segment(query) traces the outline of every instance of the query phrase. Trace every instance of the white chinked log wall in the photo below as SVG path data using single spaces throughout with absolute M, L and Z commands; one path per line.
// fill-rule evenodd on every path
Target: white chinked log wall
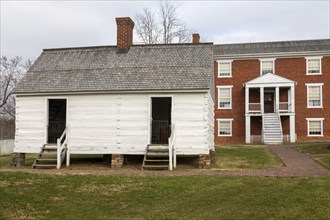
M 93 95 L 38 96 L 17 96 L 16 109 L 17 113 L 16 122 L 15 152 L 30 153 L 36 153 L 40 151 L 40 147 L 46 143 L 47 135 L 47 107 L 48 99 L 67 98 L 67 123 L 70 124 L 69 146 L 72 154 L 144 154 L 146 147 L 150 142 L 150 98 L 160 96 L 157 94 L 97 94 Z M 208 93 L 170 93 L 167 95 L 161 94 L 165 97 L 172 97 L 172 121 L 176 126 L 177 137 L 176 142 L 177 153 L 180 155 L 189 155 L 208 154 L 209 150 L 214 150 L 214 145 L 213 128 L 214 124 L 213 101 L 211 97 Z

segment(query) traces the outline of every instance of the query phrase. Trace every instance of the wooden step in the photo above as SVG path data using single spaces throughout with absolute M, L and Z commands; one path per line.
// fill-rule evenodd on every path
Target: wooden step
M 151 152 L 167 152 L 170 150 L 168 149 L 149 149 L 146 151 Z
M 49 158 L 39 158 L 41 159 L 36 159 L 36 161 L 57 161 L 57 159 Z
M 57 166 L 57 164 L 34 164 L 33 167 L 34 168 L 38 167 L 49 168 L 53 168 Z
M 143 168 L 149 168 L 162 169 L 160 168 L 164 169 L 168 169 L 169 166 L 167 165 L 144 165 Z
M 40 148 L 46 151 L 57 151 L 57 148 L 55 147 L 47 147 L 44 146 Z
M 167 159 L 146 159 L 145 162 L 169 162 L 169 160 Z

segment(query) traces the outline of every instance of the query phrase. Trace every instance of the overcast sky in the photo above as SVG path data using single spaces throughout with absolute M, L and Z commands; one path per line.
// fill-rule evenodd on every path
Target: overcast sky
M 132 18 L 145 7 L 156 10 L 158 2 L 154 1 L 52 1 L 7 1 L 1 0 L 1 54 L 10 57 L 17 55 L 34 59 L 38 57 L 44 48 L 72 47 L 104 45 L 114 45 L 116 41 L 116 30 L 115 17 L 128 16 Z M 178 15 L 180 19 L 199 32 L 202 38 L 215 44 L 226 43 L 294 40 L 317 39 L 330 38 L 330 0 L 294 1 L 280 1 L 175 1 L 170 3 L 178 5 Z

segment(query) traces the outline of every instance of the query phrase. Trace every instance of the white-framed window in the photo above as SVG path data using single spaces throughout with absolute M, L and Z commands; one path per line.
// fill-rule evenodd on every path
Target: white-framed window
M 324 118 L 306 118 L 307 122 L 307 135 L 310 136 L 323 136 L 323 124 Z
M 308 83 L 306 84 L 307 88 L 307 107 L 310 108 L 322 108 L 323 105 L 322 100 L 322 89 L 323 83 Z
M 306 61 L 306 74 L 309 75 L 321 75 L 322 73 L 322 57 L 305 57 Z
M 217 61 L 218 63 L 218 77 L 221 78 L 228 77 L 232 77 L 232 60 L 219 60 Z
M 263 75 L 269 73 L 275 73 L 275 59 L 259 59 L 260 63 L 260 75 Z
M 218 109 L 231 109 L 232 107 L 232 87 L 234 86 L 217 86 L 218 90 Z
M 218 136 L 232 136 L 232 123 L 233 119 L 217 119 L 218 123 Z

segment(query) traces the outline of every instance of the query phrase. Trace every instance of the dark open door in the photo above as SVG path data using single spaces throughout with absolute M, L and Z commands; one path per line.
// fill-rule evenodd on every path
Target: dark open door
M 61 136 L 66 127 L 66 109 L 67 103 L 66 99 L 49 99 L 48 102 L 48 143 L 56 143 L 57 139 Z
M 151 144 L 168 144 L 168 139 L 170 135 L 171 129 L 170 130 L 171 124 L 171 105 L 172 105 L 170 97 L 164 97 L 158 98 L 160 97 L 156 97 L 151 99 L 152 107 L 152 113 L 151 134 Z
M 265 93 L 264 96 L 264 112 L 267 113 L 274 113 L 274 93 Z

